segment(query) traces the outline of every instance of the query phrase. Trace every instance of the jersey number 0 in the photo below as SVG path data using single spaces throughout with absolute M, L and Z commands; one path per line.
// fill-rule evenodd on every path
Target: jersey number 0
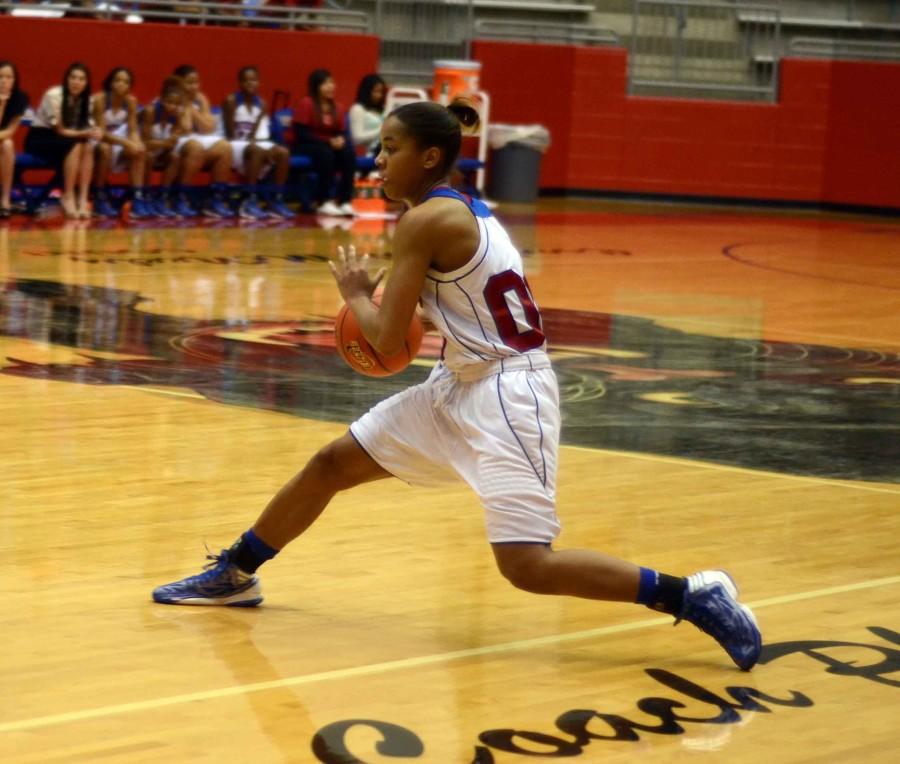
M 483 291 L 484 298 L 494 320 L 500 337 L 506 345 L 520 352 L 525 352 L 542 346 L 545 340 L 543 332 L 540 313 L 522 276 L 512 270 L 507 270 L 490 277 Z M 514 301 L 512 308 L 510 301 L 511 297 Z

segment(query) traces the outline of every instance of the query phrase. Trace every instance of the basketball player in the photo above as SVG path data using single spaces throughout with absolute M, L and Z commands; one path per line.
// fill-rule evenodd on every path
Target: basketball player
M 270 118 L 264 101 L 259 95 L 259 74 L 255 66 L 245 66 L 238 73 L 240 91 L 227 96 L 222 108 L 225 132 L 232 149 L 232 167 L 239 174 L 243 176 L 249 187 L 247 198 L 242 203 L 239 209 L 239 217 L 246 219 L 261 219 L 267 216 L 284 219 L 294 217 L 293 212 L 284 205 L 284 188 L 288 177 L 290 156 L 286 147 L 277 145 L 270 140 Z M 274 166 L 274 187 L 270 190 L 265 211 L 259 207 L 259 177 Z
M 170 219 L 180 217 L 174 208 L 177 203 L 180 192 L 175 183 L 181 160 L 176 148 L 184 137 L 185 127 L 183 117 L 186 98 L 180 78 L 171 75 L 164 80 L 159 96 L 141 111 L 140 122 L 142 139 L 148 153 L 145 169 L 145 184 L 149 189 L 152 170 L 161 171 L 160 187 L 155 198 L 150 199 L 150 210 L 155 216 Z
M 178 181 L 180 194 L 173 210 L 181 217 L 193 217 L 198 214 L 187 199 L 186 189 L 198 171 L 209 170 L 212 180 L 209 197 L 201 212 L 203 216 L 213 218 L 227 218 L 234 215 L 226 203 L 227 183 L 231 167 L 231 147 L 217 129 L 217 120 L 211 109 L 209 99 L 201 90 L 198 70 L 192 65 L 185 64 L 177 67 L 173 74 L 181 79 L 185 94 L 185 103 L 183 116 L 185 136 L 180 140 L 175 150 L 180 157 Z
M 95 173 L 95 198 L 93 208 L 94 215 L 101 217 L 115 216 L 117 212 L 110 202 L 106 189 L 108 172 L 122 172 L 127 166 L 132 189 L 132 203 L 130 217 L 136 219 L 151 217 L 154 213 L 145 200 L 143 187 L 146 149 L 140 137 L 137 118 L 138 112 L 138 101 L 131 92 L 133 85 L 133 74 L 127 67 L 115 67 L 105 78 L 102 91 L 92 98 L 92 107 L 95 124 L 103 130 L 103 138 L 96 148 Z
M 758 661 L 762 641 L 752 612 L 736 600 L 737 590 L 731 578 L 722 571 L 702 571 L 686 578 L 667 575 L 593 551 L 552 549 L 560 527 L 554 508 L 560 415 L 557 382 L 547 354 L 540 314 L 526 282 L 521 258 L 506 233 L 485 205 L 448 188 L 447 182 L 461 146 L 461 123 L 472 127 L 479 118 L 469 106 L 422 102 L 403 105 L 391 113 L 381 129 L 382 148 L 376 160 L 386 195 L 410 207 L 398 224 L 393 242 L 393 267 L 379 309 L 370 299 L 384 272 L 371 276 L 352 248 L 331 266 L 339 289 L 369 343 L 382 354 L 393 354 L 401 348 L 418 302 L 446 342 L 444 356 L 427 380 L 382 402 L 352 424 L 348 433 L 321 449 L 271 501 L 253 527 L 230 548 L 213 557 L 207 572 L 156 588 L 152 598 L 161 603 L 254 606 L 263 600 L 255 571 L 311 525 L 338 491 L 392 476 L 420 486 L 462 479 L 476 491 L 484 509 L 488 536 L 499 570 L 515 587 L 531 592 L 640 603 L 692 623 L 715 638 L 739 667 L 748 671 Z

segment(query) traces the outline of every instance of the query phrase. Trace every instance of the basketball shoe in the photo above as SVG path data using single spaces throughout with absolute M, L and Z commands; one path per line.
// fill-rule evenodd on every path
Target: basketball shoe
M 723 648 L 738 667 L 748 672 L 759 659 L 762 647 L 761 636 L 756 620 L 750 608 L 737 602 L 738 591 L 733 579 L 723 571 L 701 571 L 688 577 L 682 609 L 676 618 L 676 624 L 685 619 L 714 638 Z
M 206 558 L 212 562 L 204 566 L 205 572 L 154 589 L 152 596 L 155 602 L 166 604 L 195 605 L 217 605 L 247 607 L 259 605 L 263 600 L 258 578 L 254 575 L 243 572 L 230 560 L 230 550 L 225 549 L 218 555 L 208 554 Z

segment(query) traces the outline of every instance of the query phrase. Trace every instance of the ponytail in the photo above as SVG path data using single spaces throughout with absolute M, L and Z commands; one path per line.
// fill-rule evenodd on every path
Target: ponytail
M 457 97 L 446 108 L 454 115 L 460 124 L 462 135 L 470 135 L 476 133 L 480 125 L 480 116 L 473 104 L 469 99 L 462 97 Z

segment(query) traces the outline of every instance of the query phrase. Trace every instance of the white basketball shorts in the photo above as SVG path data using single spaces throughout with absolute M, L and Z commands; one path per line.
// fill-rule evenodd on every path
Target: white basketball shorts
M 558 381 L 543 352 L 475 365 L 456 373 L 439 363 L 426 381 L 384 400 L 351 425 L 350 434 L 375 461 L 393 475 L 415 486 L 433 486 L 463 480 L 477 493 L 484 509 L 488 540 L 492 543 L 518 542 L 549 543 L 559 534 L 560 524 L 554 510 L 560 424 Z
M 243 176 L 246 170 L 245 161 L 245 156 L 246 150 L 252 143 L 246 140 L 232 140 L 230 143 L 232 150 L 232 169 L 239 174 Z M 270 150 L 275 144 L 270 141 L 256 141 L 256 145 L 263 150 Z M 269 164 L 265 164 L 262 169 L 261 176 L 265 175 L 269 168 Z
M 127 169 L 128 164 L 123 156 L 123 147 L 119 144 L 111 144 L 111 156 L 110 173 L 117 173 L 123 172 Z M 128 124 L 123 124 L 113 131 L 112 135 L 123 138 L 128 138 Z

